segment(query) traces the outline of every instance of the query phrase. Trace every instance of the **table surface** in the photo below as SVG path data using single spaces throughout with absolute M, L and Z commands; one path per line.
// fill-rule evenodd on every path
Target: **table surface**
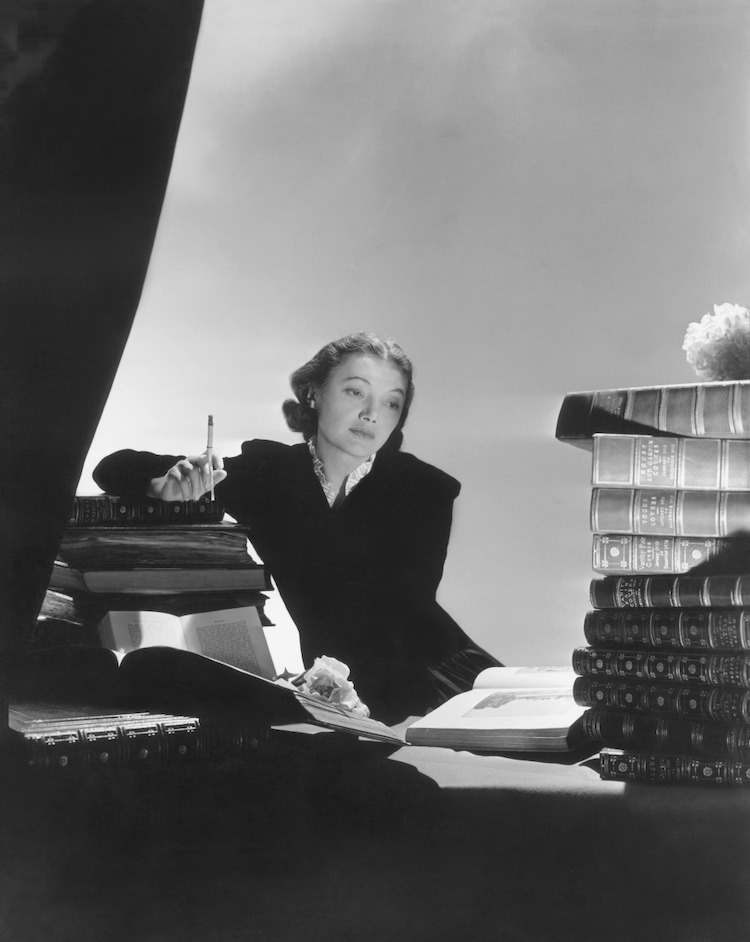
M 750 792 L 737 789 L 604 783 L 590 766 L 477 755 L 429 747 L 394 747 L 285 730 L 262 757 L 245 769 L 195 768 L 177 775 L 123 776 L 108 781 L 3 771 L 0 807 L 0 937 L 6 942 L 132 940 L 136 942 L 221 942 L 302 939 L 306 942 L 424 940 L 564 942 L 570 940 L 717 942 L 746 939 L 750 907 Z

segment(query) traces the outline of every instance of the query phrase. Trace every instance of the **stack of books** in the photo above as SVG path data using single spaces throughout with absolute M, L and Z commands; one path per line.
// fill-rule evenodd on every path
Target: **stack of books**
M 298 634 L 294 625 L 274 625 L 263 610 L 272 585 L 264 567 L 252 557 L 247 528 L 227 518 L 219 502 L 167 503 L 149 499 L 134 501 L 101 495 L 75 497 L 30 645 L 33 669 L 29 677 L 9 685 L 0 715 L 0 744 L 18 752 L 23 763 L 36 768 L 79 770 L 169 767 L 224 758 L 248 757 L 267 734 L 271 717 L 290 715 L 298 721 L 309 717 L 289 690 L 280 695 L 273 681 L 303 670 Z M 241 716 L 228 707 L 216 721 L 216 699 L 236 675 L 242 691 L 249 685 L 253 709 Z M 206 675 L 215 679 L 199 713 L 194 689 Z M 190 676 L 189 688 L 178 695 L 174 688 L 181 676 Z M 338 727 L 351 725 L 350 719 L 334 717 Z M 209 664 L 231 673 L 214 675 Z
M 91 776 L 175 772 L 194 766 L 213 772 L 253 767 L 275 743 L 275 728 L 317 727 L 354 737 L 403 745 L 403 736 L 370 717 L 352 713 L 289 685 L 274 683 L 269 674 L 263 675 L 169 645 L 134 650 L 125 655 L 118 666 L 90 665 L 112 693 L 129 689 L 137 692 L 137 704 L 127 703 L 117 696 L 102 697 L 104 684 L 98 684 L 98 698 L 93 690 L 78 689 L 68 702 L 48 689 L 43 697 L 9 698 L 11 702 L 0 704 L 0 752 L 4 763 L 44 773 Z M 65 667 L 77 671 L 76 681 L 83 681 L 82 663 L 67 657 Z
M 124 645 L 113 641 L 113 632 L 131 636 L 129 646 L 136 647 L 149 642 L 149 633 L 162 631 L 149 625 L 169 625 L 173 618 L 189 619 L 194 615 L 203 625 L 216 621 L 246 622 L 258 628 L 263 622 L 263 610 L 270 581 L 264 569 L 249 553 L 248 529 L 224 518 L 224 510 L 218 503 L 207 500 L 185 503 L 168 503 L 155 500 L 129 501 L 103 496 L 76 496 L 53 568 L 31 645 L 33 651 L 61 645 L 102 643 L 116 649 Z
M 592 565 L 597 575 L 590 584 L 590 610 L 583 625 L 587 645 L 573 651 L 576 702 L 589 708 L 582 718 L 586 736 L 602 745 L 600 773 L 604 779 L 655 782 L 704 782 L 750 786 L 750 381 L 736 381 L 571 394 L 565 398 L 558 422 L 557 438 L 590 447 L 592 455 L 591 499 Z

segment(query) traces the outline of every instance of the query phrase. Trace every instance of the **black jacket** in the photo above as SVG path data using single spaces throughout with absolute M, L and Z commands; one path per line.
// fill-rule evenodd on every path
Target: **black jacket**
M 291 446 L 269 441 L 256 440 L 243 443 L 241 455 L 224 460 L 228 478 L 216 486 L 216 496 L 235 519 L 251 528 L 251 540 L 271 574 L 299 631 L 305 663 L 325 653 L 348 663 L 359 694 L 377 716 L 425 712 L 443 699 L 429 670 L 467 647 L 479 651 L 436 601 L 450 534 L 453 503 L 461 487 L 456 479 L 409 454 L 387 448 L 379 451 L 372 469 L 336 510 L 330 508 L 315 473 L 306 443 Z M 105 491 L 123 496 L 142 496 L 150 479 L 163 475 L 180 458 L 125 450 L 106 457 L 94 470 L 94 479 Z M 497 662 L 486 654 L 487 666 Z

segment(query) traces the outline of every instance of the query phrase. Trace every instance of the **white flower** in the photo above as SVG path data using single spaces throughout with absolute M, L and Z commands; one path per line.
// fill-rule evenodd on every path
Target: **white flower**
M 750 379 L 750 310 L 735 304 L 726 303 L 714 306 L 714 314 L 705 314 L 699 323 L 692 322 L 688 326 L 682 348 L 686 353 L 687 359 L 699 377 L 709 380 L 729 380 Z
M 369 709 L 359 698 L 353 684 L 349 679 L 350 668 L 345 664 L 334 658 L 324 655 L 316 658 L 312 666 L 298 679 L 294 681 L 295 686 L 303 692 L 339 706 L 352 714 L 369 717 L 370 713 Z

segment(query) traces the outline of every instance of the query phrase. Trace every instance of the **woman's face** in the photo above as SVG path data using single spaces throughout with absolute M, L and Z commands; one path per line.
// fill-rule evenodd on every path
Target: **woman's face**
M 314 402 L 318 415 L 317 449 L 324 463 L 326 450 L 331 457 L 334 451 L 339 459 L 347 457 L 360 463 L 381 448 L 398 424 L 406 401 L 407 382 L 401 370 L 395 365 L 370 355 L 351 355 L 333 370 L 321 390 L 316 394 Z

